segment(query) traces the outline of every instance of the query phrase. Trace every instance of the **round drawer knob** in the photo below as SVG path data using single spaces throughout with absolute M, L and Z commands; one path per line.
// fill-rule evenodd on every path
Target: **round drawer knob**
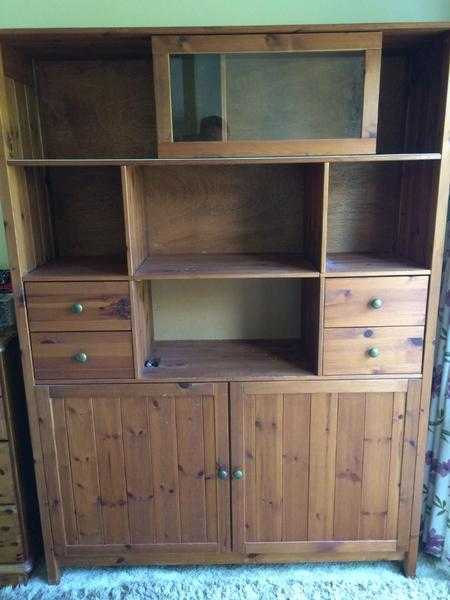
M 74 360 L 79 363 L 85 363 L 88 361 L 88 357 L 86 353 L 84 352 L 79 352 L 73 356 Z
M 229 473 L 227 469 L 225 468 L 219 468 L 217 472 L 217 475 L 220 480 L 227 480 L 229 476 Z
M 372 358 L 377 358 L 380 354 L 380 350 L 376 347 L 370 347 L 368 351 L 368 356 Z
M 378 309 L 382 308 L 383 304 L 383 300 L 380 298 L 374 298 L 372 299 L 371 299 L 369 304 L 372 309 Z
M 80 303 L 73 303 L 71 307 L 71 312 L 75 314 L 80 314 L 83 312 L 84 308 L 82 304 Z
M 235 469 L 232 474 L 232 478 L 235 480 L 239 480 L 243 479 L 244 475 L 244 474 L 243 470 L 239 469 Z

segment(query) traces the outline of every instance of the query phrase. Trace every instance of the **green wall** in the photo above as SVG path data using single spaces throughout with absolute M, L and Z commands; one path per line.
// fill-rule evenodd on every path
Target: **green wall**
M 323 0 L 257 0 L 251 3 L 240 0 L 229 0 L 223 3 L 216 0 L 28 0 L 0 0 L 0 28 L 104 27 L 156 27 L 242 25 L 313 24 L 348 23 L 435 21 L 450 20 L 450 0 L 343 0 L 339 1 Z M 7 255 L 3 227 L 0 227 L 0 267 L 7 266 Z
M 436 21 L 450 19 L 450 0 L 256 0 L 252 2 L 243 0 L 230 0 L 220 2 L 215 0 L 39 0 L 0 0 L 0 28 L 38 27 L 116 27 L 236 25 L 253 25 L 378 22 L 401 21 Z

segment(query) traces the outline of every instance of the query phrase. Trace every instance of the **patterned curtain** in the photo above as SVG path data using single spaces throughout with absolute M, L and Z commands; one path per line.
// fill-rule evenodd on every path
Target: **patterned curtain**
M 422 539 L 424 551 L 440 559 L 445 567 L 450 571 L 450 384 L 449 380 L 450 372 L 450 228 L 448 220 L 439 311 L 438 331 L 435 356 L 427 451 L 426 456 L 424 494 L 423 523 Z

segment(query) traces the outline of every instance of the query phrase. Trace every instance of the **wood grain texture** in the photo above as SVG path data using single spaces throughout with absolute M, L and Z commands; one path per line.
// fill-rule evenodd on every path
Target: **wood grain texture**
M 268 52 L 319 51 L 380 49 L 382 39 L 380 33 L 353 33 L 344 35 L 332 33 L 325 34 L 305 34 L 233 35 L 159 36 L 154 38 L 152 47 L 155 54 L 179 53 L 177 54 L 189 53 Z
M 0 442 L 0 502 L 8 504 L 15 503 L 15 489 L 11 463 L 9 442 Z
M 297 278 L 318 277 L 319 273 L 315 270 L 314 266 L 300 255 L 288 253 L 284 254 L 209 254 L 191 254 L 153 255 L 146 260 L 134 274 L 134 279 L 139 281 L 154 279 L 182 279 L 267 278 L 283 278 L 288 277 Z
M 31 334 L 31 338 L 36 379 L 74 379 L 134 377 L 131 333 L 127 332 L 60 332 L 56 333 L 44 332 L 36 332 Z M 83 363 L 77 362 L 74 357 L 81 352 L 87 354 L 87 361 Z
M 166 167 L 156 170 L 142 169 L 143 183 L 143 198 L 146 208 L 146 224 L 150 248 L 150 255 L 243 253 L 301 253 L 304 249 L 302 200 L 304 196 L 303 169 L 293 165 L 267 166 L 236 166 L 230 167 Z
M 327 252 L 332 253 L 363 253 L 368 252 L 388 254 L 392 252 L 399 195 L 401 178 L 401 165 L 396 163 L 370 164 L 330 164 L 328 227 Z
M 149 245 L 148 234 L 146 224 L 146 201 L 144 195 L 142 170 L 134 168 L 121 167 L 122 185 L 124 208 L 124 213 L 125 229 L 127 250 L 128 272 L 133 275 L 137 269 L 149 255 Z
M 152 94 L 152 66 L 149 60 L 120 58 L 115 60 L 72 60 L 68 61 L 42 60 L 37 63 L 36 72 L 39 91 L 45 154 L 48 158 L 104 157 L 109 155 L 112 149 L 117 157 L 151 156 L 155 153 L 156 131 L 154 100 Z
M 229 451 L 227 417 L 227 386 L 214 384 L 205 388 L 193 386 L 188 390 L 179 386 L 125 386 L 111 390 L 106 386 L 99 386 L 90 392 L 82 387 L 52 389 L 47 399 L 54 414 L 58 413 L 56 452 L 51 451 L 48 442 L 44 448 L 46 461 L 62 484 L 61 488 L 53 486 L 57 508 L 61 507 L 64 517 L 64 527 L 54 532 L 55 541 L 62 550 L 61 555 L 92 550 L 96 556 L 116 550 L 143 552 L 218 552 L 220 548 L 229 548 L 230 532 L 229 482 L 218 480 L 216 473 L 218 464 L 229 469 Z M 70 477 L 66 467 L 67 459 L 71 464 Z M 52 431 L 47 438 L 52 444 Z M 135 387 L 142 389 L 136 396 Z
M 164 142 L 158 144 L 158 157 L 163 158 L 196 158 L 221 157 L 258 156 L 264 154 L 280 156 L 293 156 L 301 154 L 310 155 L 330 155 L 342 153 L 347 154 L 370 154 L 376 152 L 376 140 L 368 138 L 341 138 L 343 139 L 303 140 L 262 141 L 258 140 L 246 141 L 242 140 L 221 142 L 178 142 L 174 143 Z
M 34 268 L 23 276 L 23 281 L 38 282 L 66 281 L 71 282 L 76 281 L 80 282 L 89 281 L 119 281 L 128 279 L 126 264 L 123 257 L 119 256 L 112 257 L 104 256 L 80 257 L 72 257 L 56 258 L 39 266 Z
M 419 373 L 422 368 L 422 359 L 424 331 L 423 327 L 365 327 L 325 328 L 324 333 L 324 356 L 323 371 L 324 375 L 341 374 L 372 374 L 395 373 Z M 373 359 L 368 353 L 371 348 L 379 349 L 379 355 Z
M 402 443 L 404 410 L 406 391 L 397 393 L 395 384 L 379 392 L 353 392 L 339 391 L 339 384 L 329 381 L 325 392 L 308 390 L 304 382 L 286 384 L 274 382 L 270 384 L 231 383 L 231 448 L 233 468 L 244 468 L 245 478 L 232 481 L 234 537 L 233 551 L 283 553 L 307 551 L 318 552 L 330 550 L 333 541 L 338 552 L 348 549 L 341 541 L 358 542 L 367 540 L 367 551 L 377 551 L 379 541 L 384 540 L 391 550 L 396 549 L 399 497 L 394 488 L 400 484 L 400 465 L 403 454 Z
M 366 326 L 377 326 L 424 325 L 428 293 L 428 277 L 398 277 L 352 278 L 327 279 L 325 287 L 325 327 Z M 382 300 L 382 307 L 376 309 L 372 308 L 370 303 L 375 298 Z
M 400 276 L 423 275 L 430 274 L 430 269 L 421 267 L 409 259 L 397 257 L 391 254 L 377 253 L 342 253 L 329 253 L 327 256 L 326 268 L 328 277 L 362 277 L 369 276 L 373 277 L 384 276 Z
M 31 331 L 66 331 L 127 330 L 131 329 L 129 287 L 127 282 L 103 282 L 100 287 L 98 283 L 86 282 L 82 286 L 77 282 L 55 283 L 29 282 L 25 286 L 28 315 Z M 82 312 L 78 314 L 71 309 L 74 304 L 82 304 Z
M 35 470 L 37 474 L 37 488 L 43 537 L 45 541 L 44 548 L 48 576 L 50 581 L 56 581 L 59 576 L 59 572 L 53 545 L 49 509 L 43 463 L 43 459 L 38 420 L 37 409 L 34 397 L 33 382 L 33 370 L 29 335 L 25 308 L 23 300 L 24 292 L 21 278 L 29 270 L 36 266 L 36 262 L 32 263 L 27 262 L 26 244 L 23 237 L 25 232 L 21 214 L 21 204 L 23 200 L 20 190 L 20 179 L 24 174 L 6 166 L 6 160 L 10 153 L 7 132 L 15 118 L 14 109 L 7 101 L 7 84 L 4 70 L 3 55 L 3 46 L 0 50 L 0 119 L 1 123 L 0 132 L 0 179 L 2 206 L 14 294 L 18 330 L 22 352 L 22 359 L 26 397 L 29 418 Z M 42 246 L 51 249 L 51 242 L 47 243 Z M 30 240 L 28 236 L 24 239 Z
M 125 263 L 125 238 L 121 180 L 119 169 L 103 167 L 86 172 L 83 168 L 65 169 L 58 168 L 48 170 L 48 178 L 57 252 L 58 256 L 64 258 L 68 257 L 113 256 L 121 257 Z

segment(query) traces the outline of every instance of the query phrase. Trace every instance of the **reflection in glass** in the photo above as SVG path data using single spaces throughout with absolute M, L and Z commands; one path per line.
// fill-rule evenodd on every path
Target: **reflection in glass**
M 174 141 L 210 141 L 222 139 L 221 96 L 220 73 L 220 55 L 211 54 L 184 55 L 171 55 L 170 61 L 173 134 Z
M 170 56 L 173 135 L 174 141 L 266 140 L 361 138 L 365 63 L 364 52 L 331 52 L 263 53 L 174 55 Z

